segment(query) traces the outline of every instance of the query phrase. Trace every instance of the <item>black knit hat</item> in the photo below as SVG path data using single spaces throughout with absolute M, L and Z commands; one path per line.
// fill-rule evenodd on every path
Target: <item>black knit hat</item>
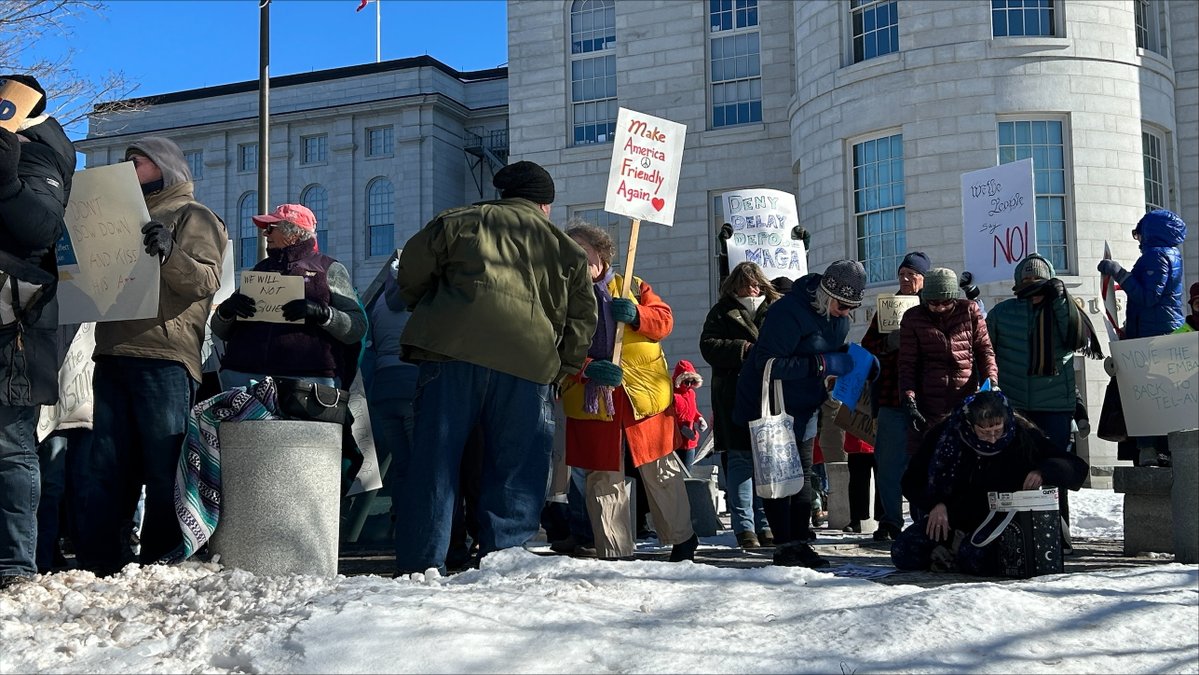
M 40 93 L 41 97 L 32 109 L 28 115 L 29 118 L 37 117 L 45 111 L 46 105 L 46 92 L 35 77 L 23 74 L 9 74 L 0 76 L 0 80 L 12 80 L 20 83 Z
M 555 188 L 553 180 L 549 173 L 538 164 L 528 161 L 522 161 L 503 167 L 493 178 L 493 184 L 500 192 L 501 198 L 525 198 L 537 204 L 552 204 L 555 197 Z
M 922 251 L 914 251 L 906 254 L 899 266 L 898 271 L 907 268 L 923 276 L 928 272 L 931 267 L 931 262 L 928 256 Z
M 852 260 L 840 260 L 830 264 L 821 278 L 820 283 L 821 288 L 833 298 L 842 304 L 856 307 L 862 304 L 864 287 L 866 282 L 866 276 L 864 268 L 860 262 Z

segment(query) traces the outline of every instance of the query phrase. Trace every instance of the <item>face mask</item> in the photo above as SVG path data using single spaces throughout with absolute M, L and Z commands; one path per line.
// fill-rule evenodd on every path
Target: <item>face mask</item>
M 756 311 L 761 305 L 765 298 L 764 296 L 751 296 L 747 297 L 742 297 L 738 298 L 739 302 L 749 311 L 752 313 Z

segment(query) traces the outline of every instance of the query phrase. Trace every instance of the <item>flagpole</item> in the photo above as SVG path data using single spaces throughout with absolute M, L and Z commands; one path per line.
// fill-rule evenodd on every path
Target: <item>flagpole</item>
M 375 0 L 376 14 L 376 63 L 381 62 L 381 0 Z
M 269 212 L 268 176 L 269 160 L 269 53 L 270 31 L 270 0 L 260 0 L 259 96 L 258 135 L 258 213 Z M 261 260 L 266 258 L 266 237 L 257 237 L 257 259 Z M 234 161 L 240 161 L 239 157 Z

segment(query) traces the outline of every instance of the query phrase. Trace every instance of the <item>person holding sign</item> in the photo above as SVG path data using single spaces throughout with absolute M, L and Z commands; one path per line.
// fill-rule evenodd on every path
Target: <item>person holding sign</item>
M 812 273 L 796 280 L 791 291 L 773 303 L 739 374 L 733 420 L 738 429 L 736 433 L 747 435 L 749 422 L 759 417 L 763 375 L 767 361 L 773 357 L 772 377 L 783 381 L 785 412 L 794 418 L 794 428 L 804 475 L 804 485 L 797 494 L 779 499 L 764 499 L 765 510 L 776 542 L 774 564 L 787 566 L 828 567 L 829 563 L 808 544 L 816 538 L 810 527 L 813 493 L 813 446 L 820 409 L 828 395 L 825 378 L 844 376 L 854 370 L 854 359 L 846 352 L 850 313 L 861 305 L 867 274 L 858 261 L 841 260 L 830 264 L 823 274 Z
M 625 479 L 625 461 L 630 461 L 638 469 L 660 542 L 673 546 L 670 561 L 691 560 L 699 543 L 691 524 L 690 506 L 684 481 L 686 471 L 674 451 L 677 428 L 672 381 L 660 342 L 673 330 L 673 311 L 641 278 L 632 278 L 632 298 L 619 298 L 624 279 L 610 266 L 616 249 L 609 235 L 599 227 L 576 223 L 566 231 L 585 251 L 598 309 L 598 321 L 583 369 L 562 384 L 562 403 L 566 418 L 566 463 L 586 471 L 585 501 L 594 534 L 597 554 L 601 559 L 630 558 L 635 552 L 634 532 L 629 529 L 630 488 Z M 617 323 L 624 323 L 621 365 L 612 362 Z
M 756 262 L 738 263 L 720 285 L 720 298 L 707 314 L 700 336 L 699 345 L 701 354 L 712 368 L 712 385 L 713 429 L 716 451 L 720 452 L 732 528 L 739 546 L 745 549 L 758 548 L 769 533 L 773 544 L 773 533 L 769 528 L 761 500 L 754 492 L 752 452 L 748 429 L 734 425 L 733 416 L 736 400 L 737 379 L 750 349 L 757 340 L 768 309 L 781 295 Z
M 1164 208 L 1145 213 L 1132 231 L 1132 237 L 1139 242 L 1141 254 L 1130 272 L 1112 259 L 1100 260 L 1097 268 L 1100 273 L 1115 280 L 1127 296 L 1126 319 L 1122 339 L 1135 339 L 1169 334 L 1183 324 L 1183 283 L 1181 246 L 1187 235 L 1187 224 L 1176 214 Z M 1167 436 L 1135 437 L 1138 466 L 1169 466 L 1171 462 Z M 1118 459 L 1133 459 L 1122 455 Z
M 920 305 L 909 309 L 901 318 L 898 369 L 900 391 L 913 428 L 908 439 L 909 455 L 913 452 L 927 426 L 949 414 L 968 396 L 976 392 L 988 379 L 994 387 L 999 376 L 993 349 L 981 311 L 976 302 L 960 297 L 957 275 L 948 268 L 933 268 L 925 276 Z
M 90 476 L 85 485 L 73 484 L 77 560 L 82 568 L 101 574 L 116 573 L 127 561 L 128 537 L 124 532 L 133 515 L 143 484 L 147 490 L 139 561 L 149 565 L 169 554 L 183 542 L 174 509 L 174 483 L 194 394 L 201 379 L 201 351 L 212 300 L 219 287 L 223 257 L 229 239 L 224 223 L 215 213 L 195 200 L 191 172 L 181 150 L 173 141 L 159 136 L 137 139 L 126 150 L 125 159 L 133 163 L 151 220 L 142 226 L 144 252 L 160 264 L 158 316 L 150 318 L 97 323 L 95 352 L 93 441 L 88 452 L 67 453 L 71 476 Z
M 480 425 L 483 438 L 481 486 L 478 505 L 480 556 L 524 544 L 537 533 L 551 470 L 553 445 L 552 387 L 582 369 L 596 322 L 595 305 L 583 250 L 548 219 L 555 193 L 554 181 L 544 167 L 522 160 L 501 169 L 492 180 L 502 199 L 442 211 L 406 243 L 400 258 L 398 281 L 401 296 L 413 312 L 401 337 L 405 360 L 418 363 L 418 387 L 414 404 L 413 451 L 406 474 L 394 487 L 397 574 L 424 573 L 429 567 L 444 570 L 455 506 L 460 498 L 459 477 L 468 436 Z
M 354 290 L 348 270 L 334 258 L 318 253 L 316 234 L 317 219 L 309 208 L 297 204 L 282 204 L 269 214 L 253 216 L 252 220 L 267 240 L 267 257 L 257 263 L 251 271 L 278 274 L 285 278 L 302 278 L 303 295 L 282 304 L 283 323 L 254 321 L 258 308 L 254 300 L 238 289 L 218 307 L 210 322 L 214 335 L 225 341 L 226 350 L 222 362 L 221 380 L 224 387 L 249 386 L 251 380 L 261 380 L 266 376 L 300 379 L 334 387 L 348 386 L 357 363 L 357 347 L 367 328 L 367 318 Z
M 36 428 L 41 405 L 54 405 L 58 399 L 56 266 L 55 245 L 66 227 L 63 219 L 75 168 L 75 151 L 59 123 L 45 112 L 45 95 L 36 79 L 25 75 L 5 75 L 2 79 L 20 83 L 40 94 L 28 117 L 18 121 L 16 133 L 0 127 L 0 589 L 36 575 L 37 511 L 41 481 L 38 461 Z
M 880 365 L 880 373 L 873 387 L 874 404 L 877 408 L 877 425 L 874 455 L 877 466 L 876 482 L 883 513 L 876 514 L 879 524 L 873 536 L 876 540 L 895 539 L 903 528 L 903 499 L 900 489 L 901 480 L 908 463 L 907 436 L 909 421 L 898 384 L 900 331 L 880 332 L 880 315 L 875 313 L 862 340 L 862 346 L 878 358 Z M 912 251 L 905 255 L 897 270 L 899 285 L 897 295 L 909 297 L 918 296 L 924 285 L 925 276 L 931 268 L 930 258 L 923 251 Z

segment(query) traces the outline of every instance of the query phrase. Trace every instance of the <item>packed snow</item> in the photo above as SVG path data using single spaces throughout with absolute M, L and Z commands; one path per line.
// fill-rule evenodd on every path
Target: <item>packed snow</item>
M 262 577 L 208 563 L 128 568 L 106 580 L 81 571 L 58 572 L 0 592 L 0 672 L 216 673 L 467 672 L 800 672 L 849 673 L 883 672 L 1199 672 L 1199 568 L 1169 563 L 1041 577 L 1027 581 L 985 580 L 928 587 L 886 584 L 801 568 L 724 568 L 695 563 L 615 562 L 548 556 L 514 548 L 485 558 L 480 569 L 444 578 L 432 573 L 410 577 Z M 1086 489 L 1070 495 L 1075 537 L 1119 538 L 1123 534 L 1120 494 Z M 705 539 L 701 549 L 732 545 L 732 534 Z

